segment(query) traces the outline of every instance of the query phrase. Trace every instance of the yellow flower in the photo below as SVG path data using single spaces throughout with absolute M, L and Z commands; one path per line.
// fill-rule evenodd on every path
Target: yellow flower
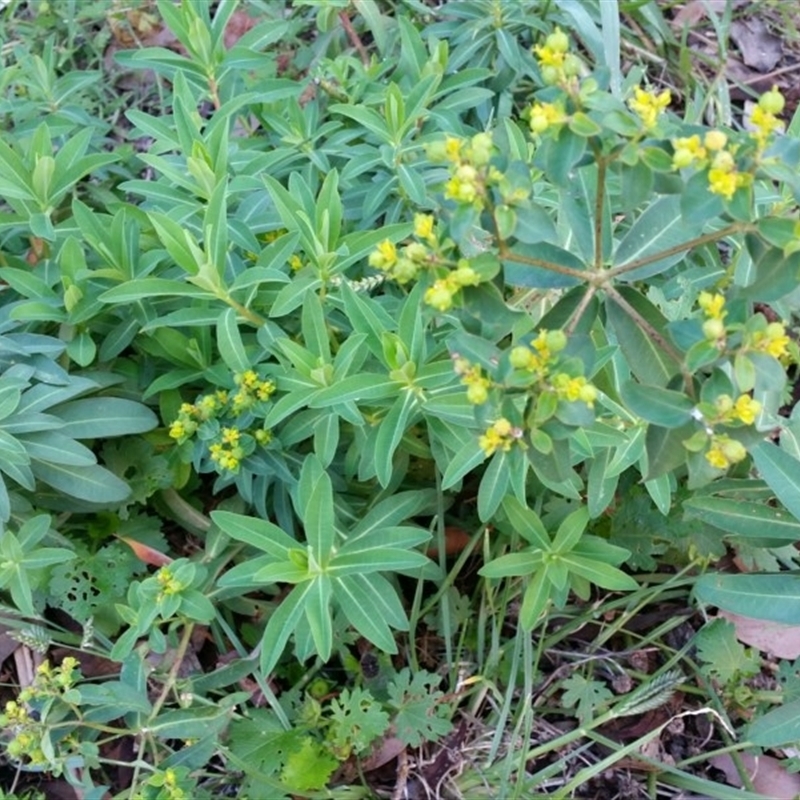
M 479 437 L 478 444 L 483 451 L 487 458 L 493 455 L 498 450 L 502 450 L 507 453 L 510 449 L 515 439 L 522 435 L 522 431 L 516 430 L 506 418 L 502 417 L 492 425 L 487 428 L 486 432 Z
M 453 162 L 459 162 L 461 155 L 461 150 L 463 146 L 463 141 L 458 138 L 448 136 L 445 141 L 445 158 Z
M 706 133 L 703 141 L 705 148 L 713 152 L 720 151 L 726 146 L 728 139 L 727 135 L 724 132 L 716 130 L 711 130 Z
M 673 169 L 680 169 L 706 160 L 707 154 L 705 147 L 702 145 L 699 135 L 695 135 L 688 137 L 683 137 L 673 140 L 672 143 L 674 149 L 673 164 Z
M 753 424 L 761 409 L 761 404 L 750 396 L 751 395 L 743 394 L 736 400 L 734 407 L 734 416 L 744 423 L 749 425 Z
M 369 257 L 369 265 L 375 268 L 382 269 L 389 269 L 397 262 L 397 252 L 394 243 L 387 239 L 379 243 L 376 250 L 371 253 Z
M 665 90 L 658 94 L 636 87 L 634 91 L 634 97 L 628 100 L 628 104 L 630 108 L 641 120 L 645 129 L 650 130 L 657 124 L 658 118 L 669 105 L 671 101 L 671 95 L 669 90 Z
M 483 375 L 479 365 L 465 367 L 461 372 L 461 383 L 467 386 L 467 398 L 472 404 L 479 405 L 485 403 L 488 398 L 488 391 L 492 385 L 491 380 Z
M 747 452 L 744 446 L 739 442 L 725 435 L 715 435 L 711 437 L 711 445 L 705 456 L 706 460 L 714 467 L 718 469 L 726 469 L 732 464 L 742 461 L 746 457 Z
M 567 53 L 559 48 L 557 49 L 550 45 L 547 44 L 543 45 L 536 45 L 532 48 L 541 67 L 552 67 L 559 68 L 563 67 L 564 61 Z
M 256 388 L 256 395 L 258 399 L 263 401 L 268 399 L 276 390 L 276 385 L 271 381 L 267 380 L 259 382 Z
M 572 377 L 564 373 L 558 373 L 552 377 L 552 385 L 558 397 L 569 402 L 574 402 L 580 400 L 584 402 L 591 408 L 597 395 L 596 389 L 587 382 L 586 378 L 582 376 Z
M 222 428 L 221 437 L 223 443 L 235 446 L 239 441 L 241 434 L 238 428 L 234 427 L 230 428 Z
M 767 353 L 777 359 L 779 359 L 789 354 L 788 347 L 790 340 L 782 323 L 776 322 L 768 323 L 765 330 L 754 332 L 749 343 L 753 348 Z
M 429 214 L 416 214 L 414 217 L 414 232 L 417 237 L 431 241 L 435 241 L 434 228 L 434 217 Z
M 424 302 L 436 309 L 443 312 L 451 308 L 454 294 L 457 289 L 454 290 L 446 280 L 439 279 L 431 287 L 426 290 L 424 297 Z
M 725 299 L 724 295 L 718 293 L 712 294 L 706 291 L 702 291 L 698 297 L 698 304 L 708 318 L 715 319 L 723 319 L 728 313 L 724 311 Z
M 729 462 L 719 447 L 713 446 L 706 452 L 705 457 L 712 466 L 718 469 L 727 469 Z
M 711 169 L 708 174 L 709 186 L 709 191 L 722 196 L 729 200 L 731 199 L 736 190 L 740 185 L 739 175 L 736 171 L 728 172 L 718 169 Z
M 288 258 L 288 264 L 293 271 L 298 271 L 303 268 L 303 263 L 301 258 L 296 254 L 294 254 Z
M 534 103 L 530 110 L 529 121 L 530 130 L 534 133 L 542 133 L 550 127 L 563 124 L 567 118 L 563 108 L 559 104 L 545 103 Z

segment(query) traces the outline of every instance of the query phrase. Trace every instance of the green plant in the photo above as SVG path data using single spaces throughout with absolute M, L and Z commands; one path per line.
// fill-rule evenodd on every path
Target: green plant
M 149 47 L 117 55 L 126 68 L 152 70 L 165 102 L 126 112 L 141 153 L 109 139 L 106 122 L 63 112 L 68 98 L 97 113 L 71 63 L 62 67 L 49 44 L 40 56 L 16 52 L 10 86 L 29 86 L 23 127 L 2 129 L 0 354 L 1 586 L 11 611 L 40 623 L 28 641 L 92 649 L 120 665 L 115 678 L 80 677 L 66 658 L 21 690 L 42 707 L 37 721 L 17 699 L 6 713 L 15 764 L 63 772 L 86 793 L 107 785 L 110 745 L 132 735 L 137 743 L 132 791 L 148 797 L 212 796 L 227 780 L 214 773 L 216 755 L 247 776 L 247 791 L 308 795 L 350 775 L 391 737 L 417 748 L 451 735 L 457 705 L 497 715 L 487 762 L 499 790 L 535 788 L 550 766 L 533 766 L 539 756 L 596 732 L 600 724 L 660 705 L 681 678 L 672 669 L 685 655 L 663 647 L 659 671 L 616 702 L 592 673 L 575 671 L 536 690 L 576 714 L 582 726 L 550 743 L 503 750 L 507 724 L 531 734 L 533 689 L 546 651 L 574 626 L 596 624 L 599 648 L 647 603 L 688 593 L 717 606 L 786 618 L 794 612 L 797 525 L 797 415 L 784 416 L 798 353 L 790 325 L 798 305 L 800 150 L 794 125 L 778 136 L 784 99 L 776 89 L 760 97 L 748 131 L 698 124 L 694 113 L 620 68 L 620 20 L 608 3 L 450 2 L 438 11 L 410 0 L 393 11 L 377 3 L 209 5 L 161 1 L 154 7 L 183 50 Z M 712 565 L 728 548 L 760 574 L 719 575 Z M 439 637 L 441 676 L 420 668 L 423 636 Z M 231 23 L 244 8 L 260 15 L 232 47 L 225 44 Z M 45 621 L 46 606 L 71 614 L 82 635 Z M 374 646 L 381 679 L 372 682 L 359 659 Z M 798 731 L 782 708 L 777 729 L 788 742 Z M 569 789 L 600 771 L 597 764 L 564 781 Z M 466 533 L 463 553 L 450 546 L 452 530 Z M 777 742 L 755 721 L 753 742 Z M 467 559 L 478 552 L 484 563 L 468 577 Z M 716 677 L 727 685 L 754 665 Z M 63 116 L 40 118 L 54 101 Z M 318 679 L 334 696 L 311 692 Z

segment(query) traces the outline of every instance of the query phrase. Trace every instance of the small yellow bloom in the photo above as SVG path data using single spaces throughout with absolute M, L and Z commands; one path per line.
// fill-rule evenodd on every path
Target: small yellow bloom
M 435 221 L 433 215 L 427 214 L 416 214 L 414 218 L 414 232 L 417 237 L 431 241 L 435 241 L 434 228 L 434 223 Z
M 645 129 L 650 130 L 657 124 L 658 118 L 669 105 L 671 101 L 671 94 L 669 90 L 665 90 L 658 94 L 636 87 L 634 91 L 634 97 L 628 100 L 629 107 L 641 120 Z
M 299 271 L 303 266 L 303 262 L 301 258 L 296 254 L 294 254 L 288 258 L 288 264 L 293 271 Z
M 387 239 L 379 243 L 376 250 L 371 253 L 369 257 L 369 265 L 375 268 L 382 269 L 389 269 L 397 262 L 397 253 L 395 244 Z
M 445 141 L 445 155 L 447 159 L 453 162 L 458 162 L 461 156 L 461 152 L 463 145 L 463 141 L 459 138 L 448 136 Z
M 753 424 L 761 409 L 761 403 L 753 399 L 750 395 L 742 394 L 736 401 L 734 407 L 734 416 L 744 423 L 749 425 Z
M 529 124 L 530 128 L 533 133 L 541 133 L 553 126 L 561 125 L 567 120 L 567 116 L 564 111 L 563 107 L 557 104 L 547 103 L 534 103 L 530 110 L 529 119 Z
M 704 162 L 707 157 L 707 153 L 706 149 L 701 142 L 699 135 L 695 135 L 688 137 L 681 137 L 671 141 L 674 149 L 673 162 L 673 169 L 679 169 Z
M 452 307 L 453 297 L 455 291 L 446 280 L 439 279 L 430 288 L 426 290 L 424 297 L 424 302 L 436 309 L 443 312 Z
M 741 184 L 739 174 L 734 171 L 728 172 L 718 169 L 710 169 L 708 175 L 709 187 L 709 191 L 724 197 L 728 200 L 732 198 L 736 190 Z
M 230 428 L 222 428 L 221 435 L 222 442 L 233 446 L 239 443 L 241 434 L 238 428 L 234 427 Z
M 501 418 L 488 428 L 484 434 L 479 437 L 479 445 L 487 457 L 491 457 L 498 449 L 508 452 L 515 441 L 521 438 L 522 432 L 520 429 L 516 428 L 505 418 Z
M 708 318 L 713 319 L 723 319 L 728 313 L 724 311 L 725 299 L 724 295 L 717 293 L 713 294 L 703 290 L 698 297 L 698 304 Z

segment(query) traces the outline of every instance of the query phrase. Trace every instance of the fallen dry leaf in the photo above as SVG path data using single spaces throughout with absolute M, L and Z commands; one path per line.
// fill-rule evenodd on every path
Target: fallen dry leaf
M 790 773 L 786 770 L 781 761 L 769 756 L 755 756 L 745 753 L 739 753 L 740 757 L 756 791 L 771 800 L 793 800 L 800 792 L 800 774 Z M 725 774 L 727 782 L 732 786 L 739 788 L 743 785 L 737 769 L 730 755 L 724 754 L 710 758 L 710 763 Z
M 781 39 L 769 32 L 764 21 L 756 16 L 747 19 L 735 20 L 731 25 L 730 36 L 739 49 L 743 62 L 748 66 L 762 73 L 772 71 L 780 61 L 783 55 L 783 50 Z
M 117 538 L 129 545 L 138 559 L 144 563 L 150 565 L 160 567 L 170 564 L 173 559 L 149 546 L 128 537 L 122 536 L 118 536 Z
M 737 639 L 743 643 L 756 648 L 765 653 L 775 657 L 794 660 L 800 656 L 800 625 L 788 625 L 745 617 L 721 610 L 719 616 L 731 622 L 734 626 Z

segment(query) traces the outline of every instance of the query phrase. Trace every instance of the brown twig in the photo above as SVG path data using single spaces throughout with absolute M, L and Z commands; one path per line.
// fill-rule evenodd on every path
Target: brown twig
M 370 62 L 370 57 L 360 37 L 354 28 L 347 12 L 343 10 L 339 14 L 340 21 L 351 42 L 357 51 L 364 66 L 368 66 Z

